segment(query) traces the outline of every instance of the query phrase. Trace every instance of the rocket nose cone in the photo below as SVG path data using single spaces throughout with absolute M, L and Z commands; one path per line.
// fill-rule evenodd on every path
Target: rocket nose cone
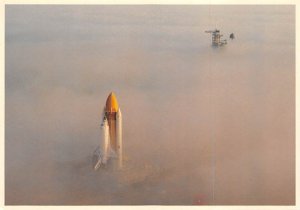
M 106 112 L 117 112 L 119 108 L 117 100 L 115 94 L 112 92 L 111 92 L 108 97 L 106 102 L 106 106 L 105 108 Z

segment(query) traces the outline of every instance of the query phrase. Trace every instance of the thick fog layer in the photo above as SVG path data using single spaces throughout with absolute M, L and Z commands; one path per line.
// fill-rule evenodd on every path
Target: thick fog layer
M 10 5 L 6 7 L 5 40 L 5 76 L 6 82 L 5 125 L 5 201 L 7 205 L 15 204 L 73 205 L 135 204 L 184 205 L 200 204 L 205 205 L 277 204 L 284 205 L 295 203 L 295 8 L 291 6 L 24 6 Z M 100 132 L 100 116 L 107 97 L 111 91 L 115 91 L 123 116 L 123 139 L 125 166 L 121 172 L 109 168 L 95 172 L 92 167 L 91 155 L 99 144 Z M 219 48 L 211 47 L 211 35 L 203 31 L 219 28 L 229 44 Z M 229 34 L 233 32 L 237 39 L 229 40 Z

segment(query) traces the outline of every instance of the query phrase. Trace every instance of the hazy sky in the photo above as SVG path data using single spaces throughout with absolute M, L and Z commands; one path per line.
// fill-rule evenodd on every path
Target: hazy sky
M 295 7 L 291 6 L 47 6 L 32 6 L 8 5 L 5 9 L 5 91 L 6 95 L 5 118 L 5 204 L 83 205 L 98 204 L 152 204 L 191 205 L 200 200 L 199 204 L 236 205 L 290 205 L 295 203 Z M 123 139 L 126 168 L 122 171 L 104 170 L 95 172 L 92 168 L 91 155 L 99 144 L 100 132 L 100 114 L 110 91 L 115 91 L 123 116 Z M 211 36 L 203 31 L 217 28 L 221 30 L 229 44 L 221 48 L 211 48 Z M 237 37 L 233 40 L 228 39 L 231 32 Z

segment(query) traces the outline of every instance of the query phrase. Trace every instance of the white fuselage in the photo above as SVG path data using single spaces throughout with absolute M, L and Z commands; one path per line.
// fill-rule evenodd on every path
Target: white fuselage
M 95 153 L 98 157 L 97 163 L 93 166 L 96 171 L 101 165 L 106 165 L 109 158 L 114 157 L 118 158 L 118 167 L 122 169 L 122 160 L 123 162 L 122 155 L 122 116 L 121 111 L 119 108 L 117 112 L 108 112 L 104 109 L 101 121 L 101 133 L 100 146 L 99 151 L 95 152 Z

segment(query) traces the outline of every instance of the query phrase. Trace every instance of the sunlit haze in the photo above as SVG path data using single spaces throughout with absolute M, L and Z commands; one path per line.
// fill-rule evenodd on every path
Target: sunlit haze
M 165 6 L 159 5 L 127 6 L 35 6 L 7 5 L 5 11 L 5 205 L 124 205 L 291 205 L 295 204 L 295 6 Z M 124 169 L 120 171 L 108 169 L 94 171 L 91 160 L 92 153 L 99 144 L 100 132 L 100 117 L 108 95 L 114 90 L 123 116 L 123 139 Z M 211 47 L 211 35 L 204 31 L 218 28 L 229 44 L 221 47 Z M 229 39 L 230 33 L 234 33 L 235 39 Z

